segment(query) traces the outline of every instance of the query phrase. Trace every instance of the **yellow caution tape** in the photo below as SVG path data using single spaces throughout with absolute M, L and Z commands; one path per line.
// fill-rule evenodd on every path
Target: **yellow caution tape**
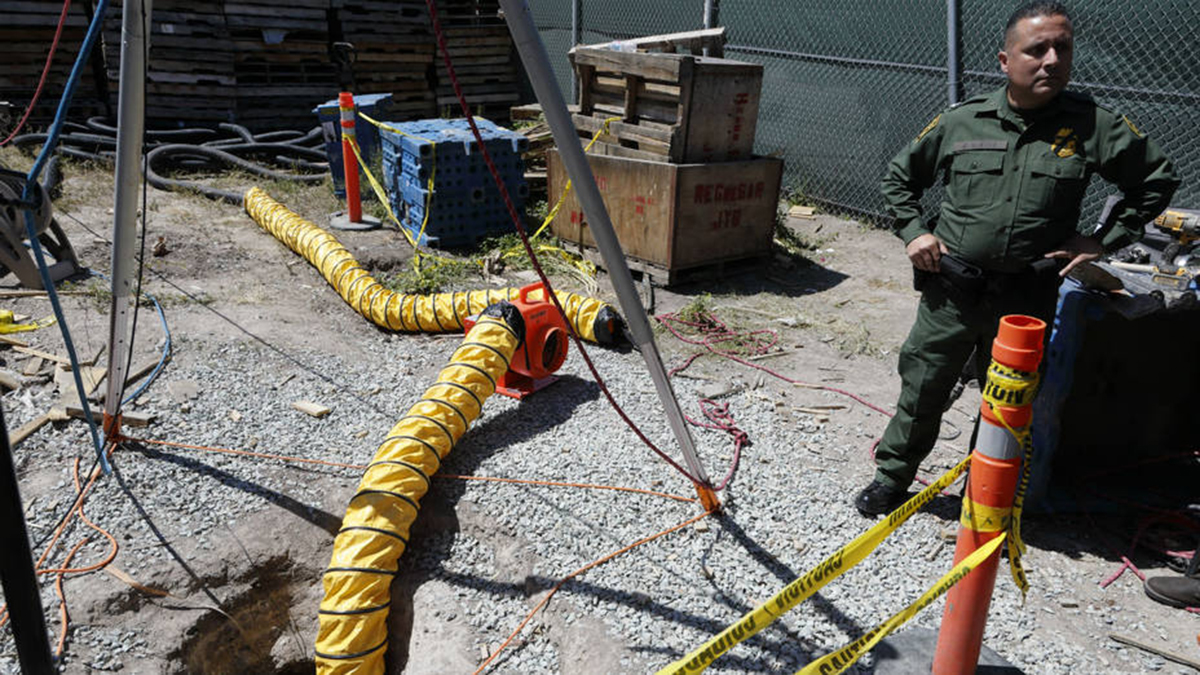
M 1019 406 L 1031 404 L 1039 384 L 1039 375 L 1005 367 L 993 361 L 988 370 L 987 383 L 984 388 L 983 397 L 1003 426 L 1016 440 L 1023 450 L 1022 472 L 1014 498 L 1010 521 L 1008 543 L 1010 573 L 1015 583 L 1021 591 L 1023 599 L 1027 593 L 1029 585 L 1023 565 L 1022 556 L 1026 548 L 1020 533 L 1024 499 L 1030 477 L 1034 451 L 1031 431 L 1027 428 L 1017 431 L 1005 420 L 1001 406 Z
M 378 121 L 362 113 L 358 115 L 368 122 L 380 128 L 386 129 L 395 133 L 429 143 L 431 147 L 431 165 L 430 174 L 427 184 L 427 192 L 422 222 L 415 242 L 413 242 L 414 247 L 419 243 L 425 232 L 430 214 L 436 174 L 437 149 L 435 141 L 405 132 L 389 124 Z M 386 197 L 380 194 L 381 201 L 387 202 Z M 419 262 L 414 258 L 414 263 L 419 266 Z
M 790 583 L 774 596 L 754 609 L 693 652 L 660 670 L 657 674 L 682 675 L 702 672 L 720 656 L 737 644 L 747 639 L 814 594 L 821 588 L 863 560 L 910 517 L 952 483 L 968 468 L 970 456 L 943 475 L 871 528 L 831 555 L 814 568 Z
M 1031 405 L 1039 383 L 1039 375 L 1013 369 L 993 361 L 987 371 L 986 383 L 982 392 L 982 398 L 994 407 L 999 406 L 1021 407 Z
M 971 531 L 980 532 L 998 532 L 1008 530 L 1011 524 L 1012 507 L 993 507 L 976 502 L 964 495 L 962 510 L 960 514 L 960 524 Z
M 0 334 L 7 334 L 35 330 L 55 324 L 56 320 L 54 316 L 50 316 L 34 322 L 21 324 L 15 323 L 15 314 L 10 310 L 4 309 L 0 311 Z
M 843 672 L 853 664 L 864 654 L 870 651 L 878 642 L 910 619 L 942 595 L 993 554 L 1007 535 L 1003 534 L 979 548 L 954 567 L 916 601 L 864 635 L 839 650 L 810 663 L 796 672 L 796 675 L 837 675 Z
M 415 240 L 400 223 L 391 208 L 383 188 L 365 165 L 356 142 L 351 138 L 352 147 L 377 196 L 387 211 L 390 218 L 397 225 L 416 252 L 413 263 L 419 270 L 420 262 L 420 253 L 417 245 L 426 231 L 429 219 L 436 175 L 436 142 L 401 130 L 391 125 L 374 119 L 360 112 L 359 116 L 375 126 L 405 136 L 429 143 L 432 147 L 430 176 L 427 183 L 427 192 L 423 220 Z M 556 254 L 580 272 L 585 279 L 595 278 L 596 269 L 594 265 L 559 247 L 547 245 L 539 245 L 534 251 Z M 554 218 L 565 199 L 570 187 L 569 179 L 558 201 L 536 232 L 530 237 L 531 241 L 540 235 Z M 514 247 L 501 252 L 500 257 L 506 259 L 525 255 L 524 247 Z M 601 134 L 607 132 L 609 122 L 620 119 L 620 117 L 606 119 L 603 130 L 597 132 L 587 147 L 588 150 L 594 144 Z M 479 259 L 477 263 L 486 268 L 485 261 Z M 450 262 L 450 259 L 433 257 L 441 261 Z
M 541 225 L 531 238 L 533 239 L 540 235 L 549 225 L 557 215 L 567 196 L 572 187 L 572 180 L 568 178 L 553 208 L 551 209 Z M 622 119 L 621 117 L 610 117 L 603 121 L 601 129 L 597 130 L 584 149 L 585 153 L 589 152 L 594 144 L 597 142 L 601 135 L 608 134 L 610 123 Z

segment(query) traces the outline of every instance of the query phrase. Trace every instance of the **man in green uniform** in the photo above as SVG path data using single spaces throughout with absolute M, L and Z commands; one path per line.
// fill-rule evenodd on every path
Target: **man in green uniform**
M 902 388 L 895 414 L 876 451 L 876 478 L 855 498 L 855 505 L 866 517 L 886 513 L 903 502 L 918 467 L 936 442 L 944 401 L 974 349 L 978 348 L 977 368 L 985 368 L 1000 316 L 1015 313 L 1034 315 L 1049 322 L 1053 317 L 1059 281 L 1075 266 L 1139 239 L 1146 224 L 1166 207 L 1179 181 L 1161 150 L 1125 117 L 1099 106 L 1088 97 L 1066 91 L 1072 65 L 1073 27 L 1065 6 L 1040 0 L 1020 7 L 1009 20 L 999 61 L 1008 85 L 990 94 L 970 99 L 934 118 L 890 164 L 882 190 L 916 273 L 926 277 L 914 326 L 898 357 Z M 1124 193 L 1103 229 L 1084 235 L 1076 229 L 1086 185 L 1094 173 L 1114 184 Z M 935 223 L 923 222 L 920 196 L 943 173 L 947 193 Z M 1045 265 L 1057 257 L 1066 265 Z

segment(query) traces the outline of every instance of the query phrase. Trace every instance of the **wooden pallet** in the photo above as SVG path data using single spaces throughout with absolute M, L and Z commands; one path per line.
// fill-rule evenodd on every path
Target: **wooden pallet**
M 0 100 L 6 100 L 12 107 L 12 119 L 0 126 L 0 138 L 8 135 L 10 125 L 20 119 L 31 99 L 45 65 L 49 46 L 53 40 L 63 7 L 61 0 L 3 0 L 0 4 Z M 57 109 L 57 91 L 66 80 L 83 40 L 88 25 L 87 8 L 76 2 L 68 11 L 57 51 L 51 64 L 47 86 L 38 104 L 32 111 L 25 130 L 32 131 L 53 119 Z M 73 102 L 72 112 L 77 116 L 94 114 L 104 104 L 99 92 L 106 83 L 102 77 L 98 83 L 92 69 L 86 69 L 83 74 Z M 100 63 L 102 58 L 97 53 L 95 62 Z
M 690 52 L 705 49 L 717 51 L 719 31 L 697 31 L 594 46 L 577 47 L 568 52 L 579 81 L 579 99 L 573 120 L 581 137 L 590 137 L 603 127 L 605 119 L 619 117 L 600 141 L 639 152 L 638 157 L 654 157 L 677 163 L 699 163 L 742 160 L 752 155 L 763 69 L 761 65 L 695 55 Z M 675 47 L 683 44 L 690 50 L 687 54 L 621 51 L 616 48 Z

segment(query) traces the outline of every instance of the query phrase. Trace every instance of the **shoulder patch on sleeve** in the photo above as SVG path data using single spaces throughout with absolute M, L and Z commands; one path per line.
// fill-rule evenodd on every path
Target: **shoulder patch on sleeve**
M 941 119 L 942 115 L 940 114 L 933 118 L 923 130 L 916 137 L 915 141 L 919 142 L 921 140 L 938 125 Z
M 1144 138 L 1144 135 L 1134 124 L 1129 118 L 1129 117 L 1123 114 L 1122 118 L 1125 123 L 1134 134 L 1140 138 Z

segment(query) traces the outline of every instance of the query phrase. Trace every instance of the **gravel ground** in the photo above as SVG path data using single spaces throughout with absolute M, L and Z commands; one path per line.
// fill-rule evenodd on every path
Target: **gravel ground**
M 321 571 L 359 471 L 146 445 L 116 454 L 117 475 L 100 479 L 87 501 L 87 514 L 119 539 L 122 549 L 112 566 L 159 596 L 102 572 L 66 578 L 72 625 L 62 663 L 63 672 L 310 672 Z M 651 672 L 683 656 L 870 526 L 848 503 L 873 473 L 868 450 L 885 425 L 884 417 L 835 393 L 799 389 L 710 357 L 699 360 L 674 382 L 685 411 L 696 416 L 699 398 L 719 394 L 750 439 L 718 518 L 710 518 L 623 554 L 567 583 L 493 664 L 492 673 Z M 175 251 L 161 265 L 191 292 L 210 294 L 211 304 L 326 376 L 326 380 L 229 327 L 199 305 L 166 288 L 175 340 L 173 361 L 133 409 L 157 415 L 146 437 L 351 463 L 367 463 L 384 434 L 432 381 L 460 338 L 383 334 L 354 315 L 312 271 L 232 209 L 216 208 L 207 239 L 193 237 L 195 204 L 169 200 L 159 213 L 176 213 L 167 237 Z M 558 580 L 591 561 L 698 515 L 696 504 L 624 492 L 440 479 L 426 497 L 392 594 L 391 672 L 472 673 Z M 1030 518 L 1025 526 L 1031 593 L 1025 602 L 1001 568 L 984 642 L 1028 673 L 1194 672 L 1107 639 L 1109 631 L 1125 634 L 1196 659 L 1197 618 L 1150 602 L 1131 573 L 1103 590 L 1097 584 L 1117 569 L 1106 543 L 1086 520 Z M 886 407 L 896 398 L 895 350 L 911 318 L 912 301 L 899 251 L 887 234 L 828 217 L 808 225 L 826 242 L 817 265 L 783 271 L 797 284 L 764 292 L 757 277 L 717 299 L 745 328 L 776 327 L 789 354 L 763 363 L 796 378 L 831 382 Z M 657 459 L 619 420 L 575 354 L 551 388 L 521 403 L 497 396 L 444 464 L 443 473 L 620 485 L 692 496 L 691 484 Z M 958 499 L 946 495 L 915 516 L 869 558 L 713 665 L 711 672 L 788 672 L 854 639 L 911 602 L 950 568 Z M 81 422 L 45 426 L 14 451 L 32 539 L 38 552 L 73 500 L 71 464 L 79 456 L 85 473 L 93 461 Z M 639 355 L 592 348 L 591 353 L 613 393 L 650 438 L 674 456 L 674 446 Z M 33 383 L 2 396 L 6 422 L 13 429 L 50 407 L 53 385 Z M 82 297 L 67 301 L 74 334 L 94 350 L 107 334 L 107 317 Z M 715 479 L 733 460 L 728 434 L 695 429 L 702 458 Z M 930 479 L 956 464 L 966 442 L 950 427 L 924 469 Z M 94 534 L 72 564 L 91 564 L 107 555 L 107 542 Z M 18 672 L 10 629 L 0 631 L 0 672 Z M 51 578 L 41 584 L 53 641 L 61 624 Z M 52 553 L 57 562 L 90 531 L 75 521 Z M 966 431 L 979 393 L 968 392 L 949 421 Z M 345 235 L 353 249 L 385 258 L 387 241 Z M 664 334 L 661 340 L 668 365 L 678 364 L 692 349 Z M 330 406 L 332 413 L 318 420 L 291 409 L 301 398 Z M 943 608 L 937 601 L 911 623 L 936 630 Z M 817 417 L 794 410 L 818 405 L 846 406 Z M 91 258 L 104 260 L 101 243 L 79 236 Z M 22 300 L 13 309 L 41 317 L 46 307 Z M 691 298 L 661 292 L 661 303 L 676 309 Z M 56 352 L 51 330 L 37 332 L 38 346 Z M 870 654 L 851 671 L 873 672 Z M 218 261 L 209 249 L 210 239 L 222 242 Z M 103 222 L 102 207 L 81 216 Z M 135 363 L 157 351 L 147 343 Z M 147 323 L 143 341 L 160 337 Z M 1116 530 L 1124 547 L 1133 532 Z M 3 352 L 10 370 L 22 362 Z M 798 317 L 780 324 L 762 317 Z
M 638 548 L 567 583 L 522 636 L 495 663 L 497 673 L 599 672 L 584 662 L 563 660 L 571 647 L 554 638 L 578 623 L 618 645 L 606 672 L 645 672 L 659 668 L 697 646 L 868 526 L 847 501 L 870 474 L 865 452 L 883 420 L 855 404 L 824 422 L 788 418 L 777 404 L 796 391 L 768 382 L 724 398 L 751 441 L 723 498 L 725 513 Z M 362 358 L 313 353 L 304 357 L 337 381 L 354 383 L 354 394 L 320 379 L 254 342 L 211 343 L 178 338 L 171 368 L 134 409 L 158 414 L 150 437 L 355 463 L 368 462 L 381 435 L 420 393 L 452 351 L 457 339 L 370 333 L 358 345 Z M 430 603 L 435 624 L 447 629 L 464 624 L 480 656 L 495 649 L 548 587 L 579 566 L 699 513 L 695 505 L 652 496 L 607 491 L 443 480 L 426 499 L 458 510 L 458 528 L 420 527 L 402 571 L 453 596 L 453 603 Z M 186 594 L 195 603 L 222 594 L 237 575 L 236 527 L 280 506 L 316 522 L 335 519 L 358 479 L 355 470 L 288 466 L 257 459 L 186 451 L 148 449 L 117 454 L 118 478 L 102 479 L 87 501 L 88 514 L 122 540 L 121 569 L 148 585 L 179 578 L 171 569 L 191 568 Z M 489 400 L 484 415 L 446 461 L 442 472 L 631 486 L 691 495 L 689 484 L 651 455 L 621 424 L 576 355 L 553 388 L 522 403 L 499 397 Z M 1028 673 L 1191 671 L 1102 639 L 1108 629 L 1168 634 L 1127 606 L 1141 591 L 1125 581 L 1103 593 L 1094 587 L 1105 562 L 1085 555 L 1073 565 L 1064 554 L 1034 547 L 1027 558 L 1034 590 L 1026 604 L 1001 569 L 985 642 Z M 952 547 L 940 535 L 957 517 L 956 499 L 943 497 L 913 519 L 873 555 L 764 631 L 715 663 L 711 672 L 788 672 L 850 641 L 917 597 L 951 566 Z M 75 619 L 62 669 L 66 672 L 125 669 L 131 672 L 179 671 L 187 649 L 151 642 L 113 617 L 154 607 L 130 593 L 97 593 L 93 605 Z M 17 451 L 33 541 L 43 541 L 70 502 L 70 459 L 88 454 L 81 423 L 42 431 Z M 662 447 L 673 447 L 638 355 L 592 349 L 597 365 L 634 420 Z M 696 437 L 714 475 L 731 461 L 729 437 L 720 431 L 696 430 Z M 296 644 L 311 645 L 313 607 L 295 606 Z M 298 414 L 287 405 L 299 398 L 320 401 L 335 411 L 321 420 Z M 677 389 L 688 410 L 711 383 L 677 377 Z M 298 582 L 314 589 L 323 558 L 296 561 Z M 750 381 L 744 374 L 702 360 L 693 372 Z M 7 630 L 0 646 L 0 669 L 16 673 L 14 646 Z M 943 606 L 936 602 L 913 622 L 936 631 Z M 18 424 L 34 410 L 6 396 L 7 415 Z M 105 547 L 96 542 L 74 562 L 97 560 Z M 57 606 L 49 583 L 42 588 L 46 608 Z M 857 672 L 873 672 L 871 655 L 857 665 Z M 86 585 L 91 576 L 67 583 L 70 593 Z M 76 542 L 83 531 L 76 525 L 62 541 Z M 933 466 L 949 467 L 954 457 L 936 457 Z M 848 403 L 832 393 L 823 393 L 829 404 Z M 1031 539 L 1046 524 L 1033 521 Z

